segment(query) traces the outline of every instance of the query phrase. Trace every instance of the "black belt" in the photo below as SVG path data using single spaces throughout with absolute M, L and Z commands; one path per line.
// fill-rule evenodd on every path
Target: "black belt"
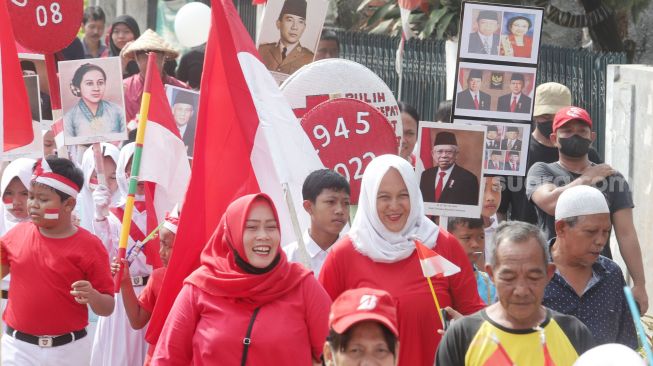
M 148 281 L 150 276 L 134 276 L 136 277 L 131 277 L 132 285 L 132 286 L 137 287 L 144 286 L 146 285 Z
M 1 298 L 4 299 L 8 299 L 8 290 L 1 290 Z
M 84 329 L 57 336 L 37 336 L 28 334 L 18 331 L 7 325 L 6 328 L 6 333 L 16 339 L 45 348 L 61 346 L 82 338 L 87 335 L 86 329 Z

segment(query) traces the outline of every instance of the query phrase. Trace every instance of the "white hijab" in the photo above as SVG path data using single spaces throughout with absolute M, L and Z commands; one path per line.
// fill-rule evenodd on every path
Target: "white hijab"
M 396 155 L 383 155 L 374 159 L 367 167 L 362 179 L 357 211 L 349 234 L 355 247 L 359 252 L 377 262 L 392 263 L 402 260 L 410 256 L 415 249 L 413 237 L 419 238 L 426 247 L 434 248 L 439 230 L 438 226 L 426 218 L 422 197 L 416 175 L 410 163 Z M 398 233 L 389 231 L 380 220 L 377 213 L 376 200 L 381 180 L 390 168 L 395 168 L 401 175 L 408 189 L 410 200 L 410 211 L 405 227 Z
M 28 158 L 18 158 L 10 163 L 5 169 L 0 180 L 0 197 L 4 196 L 5 191 L 12 180 L 17 177 L 25 187 L 29 190 L 31 185 L 31 179 L 33 170 L 36 160 Z M 29 221 L 29 218 L 21 219 L 17 218 L 6 209 L 5 209 L 3 204 L 2 209 L 3 213 L 2 218 L 2 235 L 7 232 L 20 222 Z
M 81 168 L 84 174 L 84 183 L 77 200 L 78 213 L 80 218 L 80 226 L 93 233 L 94 210 L 95 211 L 92 193 L 89 187 L 89 181 L 96 167 L 93 149 L 89 148 L 83 153 Z M 107 143 L 101 143 L 104 157 L 110 157 L 118 167 L 118 160 L 120 152 L 113 144 Z M 121 194 L 117 191 L 112 195 L 110 206 L 115 206 Z M 116 176 L 120 172 L 116 170 Z

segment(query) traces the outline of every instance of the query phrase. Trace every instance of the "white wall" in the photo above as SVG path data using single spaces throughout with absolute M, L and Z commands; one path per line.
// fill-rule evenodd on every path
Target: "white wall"
M 635 204 L 634 221 L 643 255 L 644 268 L 646 275 L 649 303 L 653 305 L 653 110 L 653 67 L 640 65 L 609 65 L 608 70 L 606 100 L 606 118 L 605 161 L 626 176 L 633 192 L 633 199 Z M 624 271 L 625 267 L 619 253 L 614 233 L 611 242 L 613 255 Z M 648 313 L 653 313 L 650 308 Z

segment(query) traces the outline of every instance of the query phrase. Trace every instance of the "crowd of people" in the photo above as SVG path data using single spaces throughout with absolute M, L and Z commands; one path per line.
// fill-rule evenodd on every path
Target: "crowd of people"
M 44 160 L 20 158 L 5 166 L 0 184 L 3 205 L 0 219 L 3 327 L 1 356 L 3 365 L 239 365 L 571 365 L 592 347 L 616 342 L 633 350 L 640 347 L 622 287 L 626 286 L 623 272 L 611 258 L 608 242 L 612 229 L 633 282 L 632 291 L 642 314 L 649 310 L 641 252 L 632 218 L 634 203 L 628 182 L 615 168 L 601 162 L 591 145 L 595 138 L 590 115 L 572 104 L 569 89 L 560 83 L 539 84 L 535 96 L 533 130 L 528 146 L 527 177 L 485 175 L 481 180 L 458 178 L 460 192 L 438 191 L 436 182 L 441 173 L 456 174 L 457 137 L 440 133 L 432 147 L 433 159 L 441 153 L 452 157 L 446 164 L 434 160 L 431 182 L 415 173 L 420 117 L 415 107 L 400 102 L 403 136 L 398 154 L 374 157 L 363 173 L 359 196 L 352 197 L 348 180 L 330 169 L 317 170 L 306 176 L 301 193 L 310 224 L 299 241 L 282 247 L 279 217 L 274 201 L 264 193 L 245 195 L 230 203 L 198 260 L 200 266 L 185 280 L 158 338 L 145 336 L 174 251 L 184 251 L 184 242 L 176 242 L 181 206 L 169 213 L 158 229 L 158 248 L 148 245 L 145 182 L 137 183 L 126 259 L 118 260 L 118 243 L 127 206 L 136 142 L 100 144 L 106 184 L 99 183 L 94 150 L 89 148 L 77 159 L 58 158 L 49 138 Z M 84 37 L 75 41 L 63 55 L 79 47 L 81 57 L 121 56 L 126 118 L 133 121 L 140 109 L 148 55 L 155 52 L 163 83 L 184 88 L 199 88 L 199 75 L 180 68 L 191 61 L 182 57 L 177 75 L 187 75 L 182 81 L 169 74 L 179 54 L 151 29 L 141 33 L 135 19 L 125 14 L 114 19 L 105 33 L 105 14 L 99 7 L 87 7 L 84 16 Z M 455 194 L 476 203 L 482 191 L 480 217 L 432 217 L 425 214 L 426 196 Z M 417 241 L 461 269 L 453 275 L 424 279 Z M 509 39 L 491 48 L 518 56 L 528 19 L 514 18 L 508 25 Z M 319 57 L 338 57 L 339 45 L 334 32 L 325 31 L 316 52 Z M 83 65 L 75 85 L 81 99 L 86 75 L 102 76 L 103 71 Z M 441 123 L 450 121 L 451 103 L 445 101 L 436 115 Z M 114 277 L 120 274 L 119 291 L 114 293 Z M 483 21 L 497 22 L 496 15 L 486 14 Z M 352 218 L 350 201 L 359 202 Z M 523 76 L 513 75 L 512 81 L 523 84 Z M 470 86 L 477 75 L 470 74 Z

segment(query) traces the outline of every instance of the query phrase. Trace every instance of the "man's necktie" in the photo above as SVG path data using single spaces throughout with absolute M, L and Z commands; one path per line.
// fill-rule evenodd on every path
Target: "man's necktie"
M 474 95 L 474 101 L 475 109 L 479 110 L 479 106 L 478 95 Z
M 443 183 L 446 172 L 440 172 L 439 175 L 439 179 L 435 189 L 435 201 L 438 202 L 442 193 L 443 187 Z
M 510 110 L 511 112 L 515 112 L 517 101 L 517 97 L 515 97 L 517 96 L 513 97 L 512 104 L 511 102 Z
M 487 39 L 483 39 L 483 44 L 484 50 L 486 54 L 490 54 L 491 52 L 490 46 L 487 41 Z
M 515 171 L 516 169 L 514 163 L 511 163 L 511 170 Z
M 509 140 L 508 143 L 508 150 L 512 150 L 514 144 L 514 140 Z
M 281 54 L 282 60 L 286 60 L 285 59 L 287 55 L 287 47 L 284 47 Z

